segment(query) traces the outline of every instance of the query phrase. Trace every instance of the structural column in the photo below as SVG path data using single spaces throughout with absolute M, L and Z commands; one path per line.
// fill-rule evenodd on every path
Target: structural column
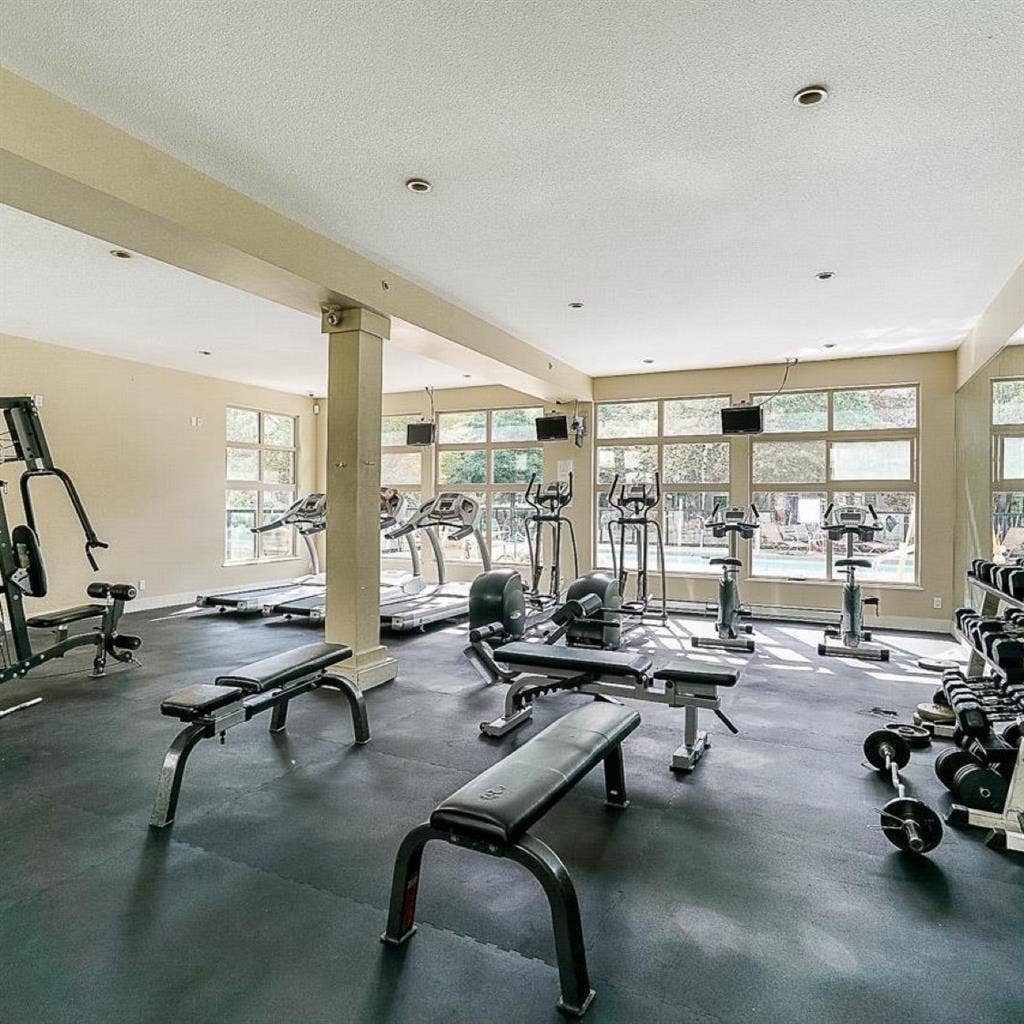
M 326 639 L 351 646 L 355 657 L 339 667 L 364 690 L 396 678 L 397 663 L 380 643 L 380 566 L 379 511 L 382 372 L 382 341 L 389 336 L 389 319 L 364 309 L 329 307 L 323 310 L 322 329 L 328 337 L 327 467 L 326 472 L 327 512 L 326 551 L 327 591 Z

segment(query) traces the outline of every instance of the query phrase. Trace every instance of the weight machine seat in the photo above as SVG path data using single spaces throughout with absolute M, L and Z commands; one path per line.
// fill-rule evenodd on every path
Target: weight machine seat
M 652 666 L 650 658 L 642 653 L 608 651 L 601 649 L 548 645 L 521 641 L 517 641 L 498 648 L 494 653 L 495 660 L 514 668 L 543 670 L 548 669 L 564 670 L 600 676 L 627 676 L 643 683 L 649 678 Z
M 244 666 L 228 674 L 216 677 L 215 684 L 221 687 L 237 687 L 248 693 L 261 693 L 322 672 L 332 665 L 350 658 L 354 652 L 348 645 L 322 642 L 304 645 Z
M 26 620 L 26 625 L 31 628 L 61 628 L 86 619 L 103 616 L 106 610 L 105 605 L 95 604 L 88 604 L 31 617 Z
M 160 708 L 162 714 L 185 721 L 193 721 L 240 698 L 244 692 L 237 687 L 203 684 L 195 684 L 174 693 L 163 701 Z
M 714 558 L 710 559 L 709 564 L 712 566 L 722 566 L 739 567 L 743 564 L 739 558 L 724 557 L 722 558 Z
M 835 561 L 834 566 L 840 568 L 850 567 L 868 569 L 872 567 L 871 561 L 866 559 L 852 558 L 845 558 Z
M 509 845 L 515 842 L 585 775 L 623 741 L 640 723 L 640 714 L 615 703 L 595 702 L 571 711 L 443 801 L 431 815 L 430 824 L 437 829 Z
M 709 685 L 720 687 L 733 687 L 739 682 L 740 672 L 731 670 L 682 668 L 669 667 L 658 669 L 654 674 L 654 679 L 682 683 Z

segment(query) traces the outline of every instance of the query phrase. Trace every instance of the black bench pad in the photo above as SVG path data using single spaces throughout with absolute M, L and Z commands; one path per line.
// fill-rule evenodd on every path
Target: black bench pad
M 333 643 L 315 643 L 298 647 L 239 668 L 228 674 L 216 677 L 215 682 L 220 686 L 236 686 L 250 693 L 261 693 L 323 671 L 327 668 L 352 656 L 352 649 L 346 645 Z
M 509 845 L 514 842 L 588 772 L 641 723 L 639 714 L 618 704 L 595 702 L 571 711 L 442 802 L 431 816 L 430 823 L 434 828 Z
M 836 561 L 833 565 L 837 568 L 851 567 L 867 569 L 873 567 L 870 560 L 858 558 L 844 558 Z
M 727 557 L 710 559 L 709 564 L 713 566 L 726 565 L 724 566 L 738 567 L 742 565 L 741 560 L 737 558 Z
M 185 721 L 192 721 L 240 698 L 244 692 L 236 687 L 201 684 L 195 684 L 174 693 L 161 703 L 161 713 Z
M 654 679 L 684 683 L 711 685 L 722 687 L 732 687 L 736 685 L 740 677 L 740 673 L 736 671 L 716 669 L 673 668 L 669 667 L 658 669 L 654 674 Z
M 104 605 L 96 604 L 87 604 L 59 611 L 34 616 L 26 620 L 27 627 L 36 628 L 59 628 L 79 621 L 104 615 L 106 609 Z
M 518 641 L 499 647 L 494 654 L 496 660 L 515 668 L 554 669 L 606 676 L 630 676 L 642 681 L 648 677 L 652 667 L 651 659 L 642 653 L 609 651 L 594 649 L 540 644 Z

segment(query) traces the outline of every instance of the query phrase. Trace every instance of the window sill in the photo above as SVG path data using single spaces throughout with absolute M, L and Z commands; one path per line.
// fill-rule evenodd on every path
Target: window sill
M 782 576 L 752 576 L 741 577 L 741 582 L 762 583 L 781 583 L 839 588 L 845 585 L 845 580 L 831 580 L 816 578 L 805 578 Z M 924 591 L 924 587 L 917 583 L 905 583 L 882 581 L 865 580 L 858 578 L 857 582 L 866 588 L 903 590 L 908 591 Z
M 296 555 L 277 558 L 252 559 L 232 561 L 226 561 L 222 563 L 222 567 L 227 568 L 252 565 L 270 565 L 291 562 L 299 562 L 304 560 L 301 556 Z

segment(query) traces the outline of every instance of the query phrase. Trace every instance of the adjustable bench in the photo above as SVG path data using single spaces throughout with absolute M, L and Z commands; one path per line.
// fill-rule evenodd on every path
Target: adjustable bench
M 722 711 L 718 689 L 735 687 L 739 679 L 738 671 L 704 668 L 665 668 L 655 671 L 650 657 L 643 653 L 557 646 L 518 641 L 499 647 L 494 654 L 495 659 L 508 667 L 512 680 L 506 693 L 504 715 L 492 721 L 480 723 L 481 732 L 490 736 L 502 736 L 532 718 L 532 703 L 536 697 L 549 692 L 569 690 L 582 693 L 648 701 L 684 709 L 684 742 L 672 755 L 670 766 L 675 771 L 692 771 L 710 744 L 707 732 L 698 728 L 698 713 L 701 708 L 713 711 L 734 735 L 738 730 Z
M 558 1010 L 575 1017 L 584 1015 L 595 995 L 589 982 L 584 941 L 576 891 L 565 865 L 551 848 L 527 831 L 600 762 L 604 763 L 606 805 L 617 810 L 627 807 L 621 743 L 640 723 L 640 715 L 614 702 L 599 698 L 596 702 L 570 712 L 442 802 L 426 822 L 410 831 L 401 843 L 396 857 L 384 943 L 399 946 L 415 933 L 415 913 L 422 856 L 425 845 L 435 839 L 521 864 L 539 880 L 547 897 L 552 919 L 561 991 Z
M 343 644 L 314 643 L 263 659 L 216 678 L 213 685 L 195 684 L 176 692 L 162 702 L 161 713 L 188 723 L 170 745 L 161 769 L 150 824 L 154 828 L 164 828 L 173 822 L 187 759 L 199 740 L 220 736 L 223 743 L 226 730 L 248 721 L 262 712 L 272 710 L 270 733 L 277 733 L 285 728 L 288 704 L 295 697 L 321 687 L 336 689 L 346 697 L 350 706 L 356 744 L 367 743 L 370 735 L 364 699 L 357 685 L 344 676 L 326 673 L 328 668 L 353 656 L 351 648 Z

